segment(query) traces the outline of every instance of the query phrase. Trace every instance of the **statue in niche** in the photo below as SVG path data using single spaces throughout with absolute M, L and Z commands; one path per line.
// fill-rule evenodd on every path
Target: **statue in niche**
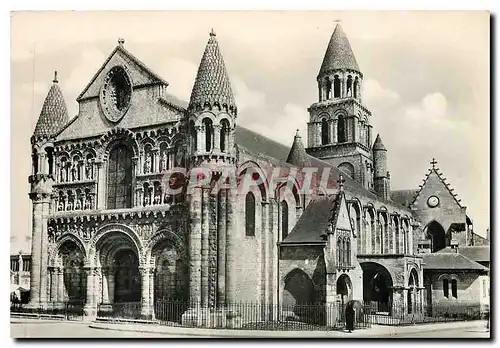
M 81 202 L 81 198 L 78 198 L 75 203 L 75 210 L 80 210 L 82 206 Z
M 58 211 L 64 211 L 64 200 L 61 199 L 58 204 Z
M 76 164 L 73 164 L 71 167 L 70 172 L 71 170 L 71 179 L 72 181 L 76 181 L 77 179 L 77 169 Z
M 67 205 L 66 210 L 71 211 L 69 210 L 73 210 L 73 199 L 71 196 L 69 199 L 68 197 L 68 201 Z
M 86 226 L 83 232 L 83 238 L 86 239 L 90 239 L 91 237 L 91 230 L 90 226 Z
M 184 144 L 177 144 L 176 148 L 175 161 L 175 166 L 178 167 L 183 167 L 184 165 L 184 159 L 185 153 L 184 148 Z
M 84 205 L 84 209 L 86 210 L 90 210 L 91 208 L 91 199 L 90 195 L 87 195 L 86 198 Z
M 146 206 L 150 204 L 150 196 L 149 192 L 147 192 L 144 197 L 144 206 Z
M 167 170 L 167 155 L 166 151 L 162 151 L 160 157 L 160 171 L 163 172 Z
M 52 226 L 48 226 L 47 230 L 48 238 L 49 242 L 53 243 L 55 240 L 55 234 L 54 227 Z
M 151 159 L 149 155 L 149 153 L 146 157 L 143 170 L 145 174 L 146 173 L 150 173 L 151 171 Z
M 85 166 L 85 178 L 88 179 L 93 179 L 92 170 L 92 165 L 91 158 L 88 158 L 86 163 Z
M 65 167 L 64 163 L 63 163 L 60 168 L 60 180 L 61 182 L 65 182 L 65 180 L 66 182 Z

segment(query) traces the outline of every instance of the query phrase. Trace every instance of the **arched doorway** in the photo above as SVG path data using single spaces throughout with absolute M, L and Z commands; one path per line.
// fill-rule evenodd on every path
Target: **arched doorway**
M 129 235 L 120 231 L 111 231 L 102 236 L 96 243 L 97 259 L 102 268 L 103 273 L 102 284 L 102 288 L 95 288 L 95 291 L 99 298 L 99 303 L 113 304 L 126 303 L 136 303 L 135 307 L 133 306 L 114 306 L 114 310 L 127 307 L 128 311 L 140 311 L 141 293 L 141 276 L 139 270 L 139 252 L 136 244 Z
M 446 247 L 446 234 L 444 229 L 441 224 L 434 220 L 425 226 L 424 233 L 425 238 L 431 240 L 431 248 L 432 252 L 436 252 Z
M 114 293 L 114 303 L 127 302 L 140 302 L 141 298 L 141 279 L 139 271 L 139 262 L 136 253 L 130 249 L 124 249 L 116 252 L 112 259 L 113 265 L 115 282 L 113 291 Z
M 62 292 L 58 290 L 59 294 L 52 294 L 51 298 L 57 298 L 59 302 L 69 302 L 84 303 L 86 299 L 86 282 L 87 284 L 86 274 L 84 269 L 85 255 L 81 248 L 72 240 L 67 240 L 59 246 L 58 256 L 63 268 L 63 279 L 62 284 L 58 284 L 57 288 L 61 288 Z
M 340 302 L 342 306 L 346 305 L 352 298 L 352 284 L 350 278 L 345 274 L 343 274 L 338 278 L 336 287 L 337 289 L 337 294 Z
M 363 298 L 365 303 L 370 303 L 371 307 L 376 307 L 376 311 L 390 314 L 392 310 L 392 292 L 393 280 L 388 270 L 383 266 L 374 262 L 365 262 L 360 264 L 363 270 Z
M 418 280 L 418 276 L 417 271 L 413 268 L 410 273 L 408 284 L 407 299 L 407 308 L 408 314 L 410 314 L 415 313 L 418 305 L 417 290 L 418 284 L 419 286 Z
M 312 281 L 308 275 L 304 271 L 297 269 L 293 269 L 285 278 L 285 284 L 282 303 L 286 306 L 303 305 L 312 304 L 314 301 L 314 287 Z

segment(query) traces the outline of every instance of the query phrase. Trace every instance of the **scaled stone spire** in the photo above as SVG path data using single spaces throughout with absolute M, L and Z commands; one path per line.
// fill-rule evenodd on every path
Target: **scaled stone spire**
M 294 165 L 299 167 L 310 166 L 310 159 L 308 154 L 307 154 L 303 144 L 298 129 L 293 142 L 293 143 L 287 158 L 286 162 Z
M 37 122 L 34 133 L 34 137 L 43 136 L 51 136 L 57 134 L 68 121 L 68 110 L 61 90 L 58 84 L 57 73 L 56 70 L 52 86 L 47 95 L 41 110 L 40 116 Z
M 373 150 L 386 150 L 386 148 L 381 139 L 380 134 L 377 134 L 377 136 L 373 146 Z
M 215 32 L 212 30 L 202 58 L 200 64 L 192 91 L 189 106 L 190 111 L 196 108 L 203 108 L 207 102 L 211 106 L 218 103 L 222 109 L 226 104 L 228 109 L 236 109 L 235 100 L 223 58 L 219 48 Z
M 319 74 L 320 75 L 325 74 L 333 70 L 339 70 L 343 69 L 354 70 L 360 72 L 357 62 L 348 39 L 340 24 L 337 24 L 335 29 L 330 39 L 323 61 Z

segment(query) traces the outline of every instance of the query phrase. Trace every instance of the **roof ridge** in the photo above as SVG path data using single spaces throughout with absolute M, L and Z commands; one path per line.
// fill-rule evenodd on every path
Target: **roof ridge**
M 83 90 L 78 96 L 75 100 L 80 101 L 83 97 L 83 96 L 94 82 L 117 51 L 121 51 L 124 54 L 140 67 L 144 71 L 149 74 L 153 77 L 158 80 L 157 82 L 164 84 L 168 87 L 169 83 L 153 71 L 145 64 L 139 59 L 131 53 L 126 49 L 124 48 L 122 44 L 118 44 L 112 51 L 108 56 L 103 63 L 90 80 Z

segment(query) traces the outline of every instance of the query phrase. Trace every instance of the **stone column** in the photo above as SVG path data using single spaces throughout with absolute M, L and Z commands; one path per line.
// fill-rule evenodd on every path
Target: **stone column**
M 96 315 L 97 310 L 95 302 L 95 293 L 94 295 L 95 287 L 95 275 L 93 266 L 85 268 L 87 277 L 86 298 L 86 303 L 84 307 L 85 316 L 92 320 Z
M 271 234 L 271 273 L 270 277 L 271 281 L 271 301 L 273 308 L 272 319 L 277 321 L 279 311 L 276 309 L 280 302 L 279 284 L 280 284 L 278 277 L 278 268 L 279 250 L 277 245 L 279 236 L 278 219 L 278 203 L 276 199 L 272 198 L 270 202 L 270 212 L 269 216 L 271 220 L 269 225 Z
M 62 268 L 61 267 L 57 267 L 56 273 L 57 275 L 57 302 L 61 303 L 64 302 L 64 273 Z
M 57 269 L 55 268 L 51 268 L 50 271 L 50 295 L 49 297 L 50 301 L 54 303 L 57 302 L 57 290 L 58 280 Z
M 338 307 L 336 299 L 337 297 L 337 291 L 336 287 L 337 281 L 337 276 L 336 272 L 328 272 L 326 275 L 326 294 L 325 299 L 326 299 L 325 303 L 326 309 L 325 307 L 326 313 L 326 322 L 327 326 L 331 326 L 331 327 L 335 326 L 337 320 L 338 314 Z
M 359 122 L 358 117 L 354 116 L 353 119 L 353 128 L 352 141 L 355 142 L 359 142 Z
M 332 143 L 336 144 L 337 142 L 338 144 L 338 119 L 334 119 L 332 122 L 333 131 L 332 136 Z
M 108 296 L 109 302 L 110 304 L 114 303 L 115 282 L 115 272 L 114 268 L 110 267 L 109 269 L 108 267 L 108 277 L 107 275 L 108 281 Z
M 48 232 L 47 217 L 50 213 L 50 195 L 45 195 L 42 202 L 43 216 L 41 240 L 41 249 L 40 272 L 40 301 L 44 307 L 48 301 L 47 295 L 48 295 L 49 278 L 48 269 Z
M 155 273 L 156 271 L 154 267 L 150 267 L 149 274 L 149 303 L 151 319 L 155 320 L 155 311 L 154 292 L 154 281 Z
M 190 269 L 189 275 L 190 307 L 198 307 L 201 303 L 201 235 L 202 231 L 201 218 L 201 187 L 194 187 L 190 202 L 191 222 L 189 240 L 189 251 L 190 261 L 189 265 Z
M 236 300 L 235 296 L 236 286 L 236 266 L 238 249 L 237 240 L 237 231 L 235 227 L 236 201 L 236 193 L 231 190 L 228 190 L 226 206 L 227 221 L 226 222 L 226 294 L 226 304 L 234 304 Z
M 109 298 L 109 269 L 105 268 L 103 269 L 102 270 L 102 303 L 107 304 L 109 304 L 110 303 Z
M 43 222 L 43 204 L 41 195 L 36 193 L 31 193 L 30 197 L 32 200 L 33 211 L 32 224 L 32 244 L 31 251 L 32 255 L 31 259 L 30 300 L 29 306 L 33 308 L 39 308 L 40 306 L 41 281 L 42 253 L 41 246 L 42 248 Z
M 159 163 L 159 153 L 158 149 L 154 149 L 153 151 L 152 149 L 153 157 L 153 163 L 152 165 L 153 169 L 153 173 L 157 173 L 160 172 Z
M 201 202 L 202 208 L 202 216 L 201 223 L 202 221 L 201 240 L 201 303 L 202 307 L 208 306 L 209 300 L 209 231 L 210 227 L 209 214 L 209 204 L 210 200 L 209 193 L 210 187 L 205 185 L 202 189 L 202 198 Z
M 261 216 L 262 224 L 262 231 L 261 235 L 263 247 L 263 257 L 261 261 L 263 266 L 262 268 L 263 288 L 262 294 L 263 296 L 263 301 L 261 301 L 262 305 L 265 306 L 262 320 L 270 320 L 269 316 L 270 284 L 270 278 L 272 274 L 269 269 L 270 265 L 269 264 L 269 243 L 272 241 L 270 233 L 269 222 L 269 201 L 262 201 L 262 212 Z
M 141 276 L 141 317 L 145 319 L 150 319 L 150 306 L 149 308 L 150 302 L 149 293 L 150 287 L 149 283 L 150 279 L 150 272 L 149 274 L 150 268 L 147 266 L 142 266 L 139 268 Z
M 214 144 L 213 149 L 214 147 L 215 152 L 219 152 L 220 150 L 220 134 L 221 126 L 219 125 L 213 125 L 214 131 L 214 140 L 213 138 Z
M 406 306 L 402 305 L 406 302 L 404 298 L 404 287 L 402 286 L 395 286 L 392 288 L 393 292 L 393 297 L 391 309 L 392 309 L 392 316 L 396 318 L 401 318 L 405 314 L 406 308 Z
M 225 304 L 225 286 L 226 264 L 226 225 L 227 217 L 226 213 L 227 195 L 227 189 L 221 189 L 218 202 L 218 262 L 218 280 L 217 299 L 217 303 L 219 307 L 223 307 Z
M 106 191 L 105 182 L 106 180 L 104 170 L 104 163 L 102 162 L 96 162 L 97 170 L 97 184 L 98 182 L 97 191 L 97 199 L 95 203 L 95 209 L 104 209 L 105 207 L 105 189 Z

